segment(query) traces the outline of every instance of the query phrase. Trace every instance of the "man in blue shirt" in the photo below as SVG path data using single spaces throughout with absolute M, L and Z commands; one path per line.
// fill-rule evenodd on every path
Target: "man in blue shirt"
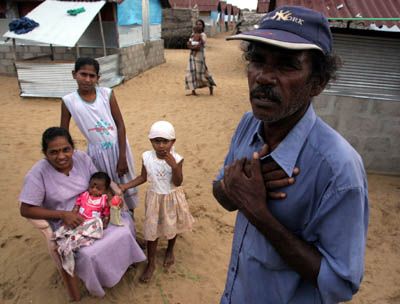
M 336 72 L 337 60 L 332 54 L 332 39 L 327 19 L 319 13 L 305 8 L 285 6 L 269 13 L 262 19 L 258 29 L 227 38 L 248 41 L 243 53 L 248 62 L 248 80 L 252 112 L 244 115 L 235 132 L 223 168 L 213 185 L 213 193 L 220 204 L 229 211 L 238 210 L 234 233 L 233 245 L 225 289 L 220 303 L 273 303 L 307 304 L 312 303 L 336 303 L 350 300 L 359 288 L 364 273 L 364 259 L 368 221 L 368 197 L 366 176 L 360 156 L 345 139 L 316 116 L 311 101 L 312 97 L 319 95 Z M 296 167 L 301 168 L 295 184 L 281 188 L 281 197 L 271 196 L 271 180 L 284 179 L 283 172 L 291 178 Z

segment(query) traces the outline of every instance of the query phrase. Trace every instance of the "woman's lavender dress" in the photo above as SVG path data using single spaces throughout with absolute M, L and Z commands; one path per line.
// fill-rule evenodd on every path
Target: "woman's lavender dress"
M 145 255 L 136 242 L 134 224 L 129 214 L 123 213 L 122 217 L 124 225 L 119 227 L 111 225 L 105 230 L 103 238 L 94 242 L 92 246 L 81 248 L 76 255 L 76 273 L 84 282 L 89 292 L 93 295 L 101 297 L 105 295 L 104 287 L 111 287 L 118 283 L 131 264 L 140 262 L 146 259 Z M 25 178 L 19 201 L 28 204 L 55 210 L 72 210 L 77 196 L 87 189 L 90 176 L 97 171 L 90 158 L 85 152 L 75 151 L 73 155 L 73 167 L 68 176 L 56 171 L 48 161 L 44 159 L 37 162 L 27 174 Z M 61 221 L 49 221 L 54 231 L 61 225 Z

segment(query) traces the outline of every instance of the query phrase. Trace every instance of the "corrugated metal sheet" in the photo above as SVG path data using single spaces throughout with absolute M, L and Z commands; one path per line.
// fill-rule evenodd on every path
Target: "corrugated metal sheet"
M 69 47 L 74 47 L 77 42 L 96 15 L 104 5 L 106 1 L 90 2 L 69 2 L 50 0 L 48 0 L 42 3 L 26 16 L 41 24 L 33 30 L 25 34 L 19 35 L 9 31 L 3 35 L 9 38 L 23 39 L 31 41 Z M 76 8 L 79 7 L 85 7 L 85 12 L 77 15 L 78 16 L 71 16 L 67 14 L 67 10 Z
M 204 12 L 217 11 L 218 6 L 220 1 L 216 0 L 169 0 L 170 6 L 173 8 L 192 8 L 195 6 L 197 6 L 200 12 Z
M 113 87 L 118 85 L 123 81 L 124 77 L 120 75 L 119 62 L 119 54 L 115 54 L 107 56 L 98 58 L 97 59 L 100 65 L 100 69 L 101 77 L 99 82 L 101 86 L 109 87 Z
M 258 0 L 257 5 L 256 12 L 259 13 L 264 13 L 268 12 L 268 8 L 269 6 L 270 0 Z
M 23 62 L 16 62 L 18 76 L 21 92 L 21 96 L 30 97 L 61 97 L 77 89 L 76 81 L 72 77 L 71 72 L 74 68 L 74 62 L 68 63 L 45 62 L 41 63 L 25 61 Z M 117 54 L 99 58 L 96 59 L 99 61 L 101 74 L 100 81 L 100 85 L 110 87 L 116 86 L 122 82 L 123 77 L 119 75 L 119 55 Z
M 232 4 L 229 4 L 229 2 L 226 6 L 226 13 L 227 15 L 231 15 L 232 13 Z
M 330 87 L 324 91 L 328 94 L 368 98 L 391 100 L 400 100 L 400 55 L 400 40 L 392 38 L 373 37 L 339 34 L 334 33 L 334 50 L 341 58 L 343 62 L 343 66 L 339 71 L 337 81 L 332 83 Z
M 199 9 L 199 11 L 207 11 L 205 12 L 217 11 L 218 5 L 219 0 L 197 0 L 197 4 Z
M 218 5 L 218 11 L 223 12 L 227 11 L 226 10 L 226 5 L 227 5 L 226 1 L 220 1 Z
M 284 5 L 295 5 L 307 7 L 323 13 L 327 18 L 354 18 L 358 17 L 367 18 L 396 18 L 400 17 L 400 0 L 386 0 L 382 1 L 376 0 L 329 0 L 325 1 L 317 0 L 276 0 L 276 7 Z M 361 26 L 365 28 L 369 27 L 372 22 L 379 26 L 385 25 L 389 28 L 396 25 L 400 28 L 400 22 L 386 21 L 362 21 L 362 23 L 357 25 L 355 22 L 350 23 L 350 27 L 357 27 Z M 267 12 L 270 0 L 258 0 L 257 11 L 259 13 L 263 13 Z M 343 25 L 337 24 L 333 24 L 333 26 L 343 27 Z
M 195 1 L 183 0 L 169 0 L 169 1 L 171 8 L 189 8 L 193 7 L 192 3 Z
M 78 45 L 81 47 L 103 47 L 102 41 L 100 37 L 101 33 L 99 23 L 95 18 L 90 24 L 78 41 Z M 118 33 L 115 26 L 115 22 L 102 21 L 103 28 L 106 45 L 107 48 L 118 48 Z M 9 30 L 8 25 L 13 19 L 0 19 L 0 41 L 4 41 L 8 38 L 2 36 Z M 48 45 L 38 42 L 26 41 L 22 39 L 18 39 L 16 42 L 17 44 L 28 45 Z M 7 42 L 11 44 L 11 41 Z

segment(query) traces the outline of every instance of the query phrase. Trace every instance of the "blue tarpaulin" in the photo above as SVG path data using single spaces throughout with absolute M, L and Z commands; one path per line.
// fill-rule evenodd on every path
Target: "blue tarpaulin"
M 149 12 L 150 24 L 161 24 L 162 20 L 162 9 L 161 4 L 159 0 L 149 0 Z
M 131 25 L 136 24 L 141 25 L 142 23 L 142 0 L 126 0 L 119 4 L 118 3 L 117 9 L 118 25 L 122 26 L 127 25 Z
M 211 19 L 217 21 L 219 16 L 219 15 L 218 11 L 212 11 L 211 14 Z

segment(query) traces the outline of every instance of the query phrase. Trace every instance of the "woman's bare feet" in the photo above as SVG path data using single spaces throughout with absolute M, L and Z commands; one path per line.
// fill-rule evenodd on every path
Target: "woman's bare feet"
M 167 250 L 165 256 L 163 265 L 165 269 L 166 267 L 167 269 L 174 264 L 174 254 L 172 250 L 170 251 Z
M 194 91 L 196 90 L 191 90 L 193 91 L 189 94 L 186 94 L 186 96 L 198 96 L 196 92 Z
M 155 269 L 155 265 L 152 263 L 148 263 L 145 270 L 144 271 L 139 280 L 140 280 L 141 283 L 148 283 L 151 279 L 154 273 Z

